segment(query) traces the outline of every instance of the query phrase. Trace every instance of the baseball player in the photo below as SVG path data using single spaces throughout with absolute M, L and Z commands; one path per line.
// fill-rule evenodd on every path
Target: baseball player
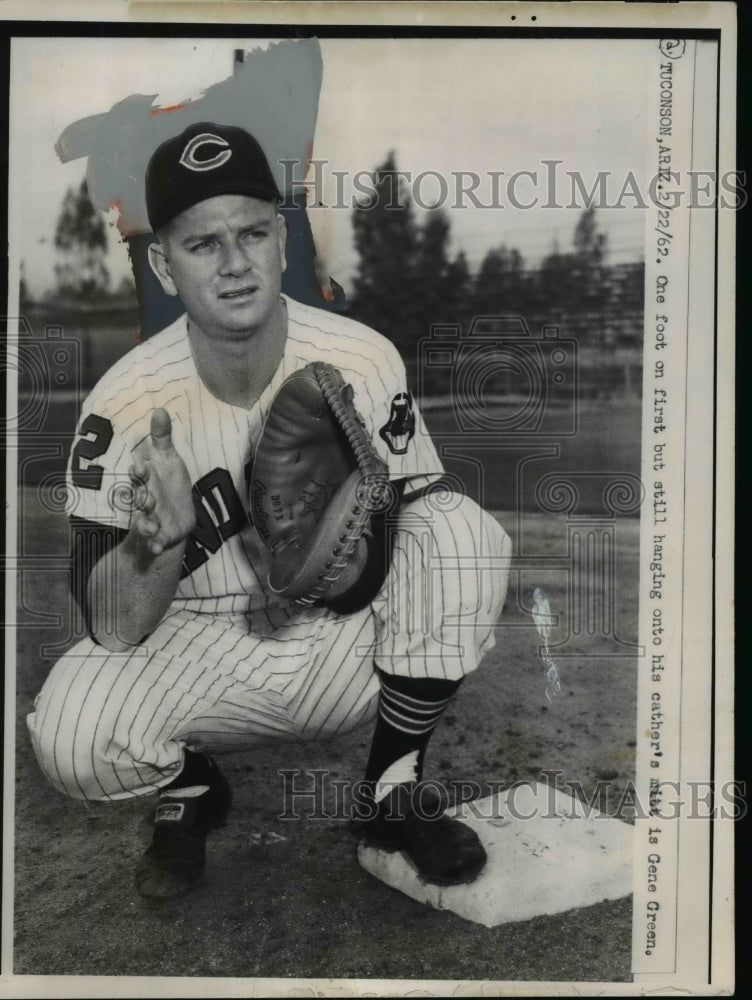
M 255 139 L 239 128 L 201 122 L 160 146 L 151 159 L 146 178 L 147 210 L 158 240 L 150 250 L 151 265 L 166 293 L 181 298 L 185 315 L 123 357 L 99 382 L 83 405 L 67 468 L 68 510 L 72 531 L 72 588 L 89 633 L 55 664 L 27 720 L 38 762 L 54 787 L 73 798 L 111 801 L 158 792 L 152 839 L 136 870 L 137 889 L 148 898 L 169 898 L 194 887 L 202 878 L 207 833 L 225 819 L 232 797 L 214 756 L 277 740 L 300 743 L 375 723 L 359 809 L 360 829 L 378 845 L 404 851 L 425 878 L 446 884 L 471 880 L 485 864 L 485 852 L 474 832 L 459 821 L 422 812 L 415 795 L 429 738 L 459 686 L 494 643 L 493 630 L 506 594 L 509 540 L 497 521 L 459 493 L 438 502 L 426 488 L 443 473 L 440 461 L 408 390 L 403 363 L 389 340 L 349 318 L 301 305 L 280 293 L 285 262 L 285 226 L 277 208 L 280 195 L 264 155 Z M 372 516 L 360 573 L 342 578 L 324 598 L 309 606 L 279 595 L 267 583 L 271 554 L 249 516 L 248 492 L 255 450 L 274 399 L 290 375 L 322 360 L 337 367 L 401 501 L 392 514 Z

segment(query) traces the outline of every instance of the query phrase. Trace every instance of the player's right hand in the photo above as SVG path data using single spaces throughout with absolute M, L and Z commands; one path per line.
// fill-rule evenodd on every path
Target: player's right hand
M 164 408 L 153 409 L 151 418 L 150 433 L 134 450 L 134 461 L 129 470 L 134 499 L 132 528 L 146 540 L 149 551 L 156 556 L 184 540 L 195 526 L 195 514 L 190 477 L 184 462 L 173 445 L 170 416 Z

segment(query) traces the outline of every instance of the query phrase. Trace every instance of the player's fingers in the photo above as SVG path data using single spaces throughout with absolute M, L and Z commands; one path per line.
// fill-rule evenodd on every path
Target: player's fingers
M 157 408 L 152 411 L 150 430 L 152 443 L 158 450 L 165 451 L 172 447 L 171 428 L 171 420 L 169 415 L 164 408 Z
M 146 488 L 140 490 L 138 495 L 139 509 L 144 513 L 148 515 L 154 511 L 156 504 L 156 497 Z
M 130 495 L 132 509 L 149 513 L 154 509 L 156 503 L 156 499 L 147 486 L 145 480 L 137 475 L 131 473 L 130 479 L 131 487 Z
M 128 473 L 132 483 L 137 484 L 145 484 L 149 478 L 149 468 L 147 465 L 139 463 L 134 463 L 129 468 Z
M 148 550 L 154 555 L 160 555 L 164 550 L 164 543 L 161 537 L 161 526 L 156 518 L 146 517 L 145 524 L 141 531 L 142 536 L 145 540 Z
M 142 470 L 137 466 L 131 466 L 129 470 L 131 507 L 133 510 L 140 511 L 145 510 L 147 501 L 150 494 L 146 483 L 147 475 L 142 474 Z
M 144 512 L 146 508 L 146 502 L 148 495 L 148 489 L 141 483 L 137 481 L 133 484 L 131 496 L 131 506 L 134 511 Z
M 160 525 L 157 519 L 151 517 L 147 514 L 142 514 L 135 523 L 135 527 L 139 534 L 146 538 L 150 538 L 154 536 L 158 533 Z

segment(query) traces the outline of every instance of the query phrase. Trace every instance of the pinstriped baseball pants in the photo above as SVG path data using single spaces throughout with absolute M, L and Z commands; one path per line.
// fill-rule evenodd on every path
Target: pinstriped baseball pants
M 468 498 L 455 495 L 443 504 L 429 495 L 402 506 L 398 518 L 391 567 L 375 602 L 354 615 L 342 616 L 324 608 L 281 607 L 249 614 L 201 614 L 176 601 L 146 642 L 123 653 L 112 653 L 87 638 L 76 644 L 54 665 L 27 720 L 38 762 L 53 785 L 68 796 L 85 799 L 120 799 L 153 791 L 175 779 L 182 766 L 183 748 L 219 753 L 243 750 L 271 740 L 306 741 L 349 731 L 375 717 L 380 683 L 373 666 L 400 676 L 458 679 L 473 670 L 495 642 L 493 631 L 505 599 L 511 552 L 510 540 L 496 520 Z

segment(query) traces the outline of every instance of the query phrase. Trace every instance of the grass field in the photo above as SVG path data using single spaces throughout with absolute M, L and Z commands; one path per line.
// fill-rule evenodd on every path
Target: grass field
M 488 509 L 521 510 L 540 510 L 540 498 L 536 492 L 542 478 L 549 476 L 563 477 L 575 473 L 578 512 L 600 513 L 603 509 L 604 476 L 612 480 L 625 476 L 640 477 L 640 402 L 629 397 L 605 401 L 579 400 L 576 416 L 576 433 L 566 433 L 573 425 L 574 417 L 568 410 L 549 407 L 545 434 L 532 433 L 526 436 L 501 430 L 511 408 L 498 405 L 486 407 L 482 415 L 489 429 L 483 433 L 463 433 L 458 423 L 456 407 L 424 408 L 425 421 L 448 472 L 458 477 L 466 492 Z
M 145 903 L 133 889 L 133 866 L 148 841 L 144 802 L 85 805 L 65 799 L 46 784 L 32 755 L 23 717 L 69 635 L 70 605 L 65 568 L 67 525 L 48 495 L 43 504 L 34 488 L 23 493 L 19 544 L 24 560 L 19 573 L 15 859 L 14 972 L 21 975 L 300 977 L 621 982 L 630 978 L 631 901 L 605 902 L 589 908 L 490 929 L 420 905 L 369 877 L 355 862 L 355 844 L 342 820 L 280 821 L 283 799 L 279 768 L 328 769 L 331 777 L 360 778 L 368 750 L 369 731 L 307 746 L 280 745 L 226 758 L 223 765 L 236 793 L 229 824 L 210 838 L 207 884 L 186 899 L 162 908 Z M 574 582 L 585 595 L 599 584 L 563 567 L 569 529 L 562 515 L 529 512 L 521 517 L 508 511 L 497 514 L 526 558 L 512 573 L 506 610 L 496 630 L 497 646 L 469 679 L 432 740 L 427 757 L 427 778 L 512 781 L 559 769 L 566 780 L 580 781 L 587 794 L 608 774 L 615 801 L 634 773 L 637 656 L 624 642 L 636 641 L 639 523 L 636 518 L 615 519 L 614 636 L 574 634 L 569 602 Z M 550 706 L 545 699 L 536 636 L 529 619 L 532 588 L 543 585 L 560 620 L 555 639 L 563 690 Z M 284 838 L 277 848 L 259 849 L 253 835 L 273 832 Z

